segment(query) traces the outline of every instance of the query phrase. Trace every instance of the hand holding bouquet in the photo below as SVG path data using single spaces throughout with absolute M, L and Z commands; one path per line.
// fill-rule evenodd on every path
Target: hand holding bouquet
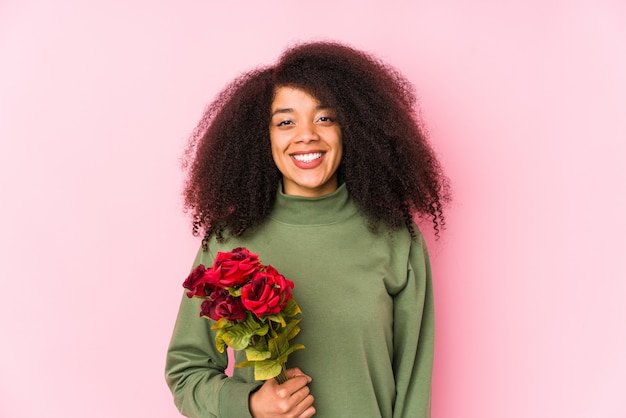
M 279 273 L 273 266 L 260 264 L 258 255 L 250 252 L 245 248 L 236 248 L 229 252 L 218 252 L 213 266 L 208 269 L 201 263 L 192 271 L 183 284 L 188 291 L 186 296 L 203 298 L 200 315 L 215 321 L 211 329 L 216 330 L 216 348 L 223 353 L 227 345 L 235 350 L 245 350 L 247 361 L 239 363 L 234 367 L 254 367 L 254 375 L 256 380 L 267 380 L 275 377 L 279 384 L 287 380 L 285 365 L 289 354 L 305 347 L 299 344 L 290 346 L 289 341 L 299 333 L 299 319 L 288 319 L 302 312 L 290 293 L 295 285 Z

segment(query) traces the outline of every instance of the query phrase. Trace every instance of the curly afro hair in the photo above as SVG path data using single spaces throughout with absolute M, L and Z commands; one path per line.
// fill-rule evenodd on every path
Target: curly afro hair
M 212 236 L 222 243 L 229 236 L 239 236 L 265 219 L 271 211 L 282 176 L 273 161 L 269 138 L 270 110 L 276 88 L 285 86 L 301 89 L 336 111 L 342 134 L 343 158 L 338 171 L 340 182 L 345 182 L 350 195 L 368 220 L 371 230 L 376 231 L 382 223 L 393 229 L 405 226 L 415 236 L 413 221 L 415 216 L 430 218 L 437 236 L 444 224 L 443 207 L 449 199 L 449 186 L 418 117 L 413 87 L 397 70 L 364 52 L 336 42 L 316 42 L 297 45 L 285 50 L 275 65 L 252 70 L 238 77 L 227 86 L 206 109 L 189 142 L 183 161 L 188 172 L 184 191 L 185 209 L 193 215 L 193 235 L 204 234 L 203 247 Z

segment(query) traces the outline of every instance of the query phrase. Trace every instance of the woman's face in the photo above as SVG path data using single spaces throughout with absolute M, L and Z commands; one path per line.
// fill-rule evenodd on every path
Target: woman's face
M 342 158 L 342 139 L 340 126 L 336 120 L 336 115 L 333 109 L 326 107 L 315 98 L 302 90 L 289 87 L 278 87 L 271 108 L 270 135 L 272 154 L 275 163 L 283 176 L 284 194 L 311 197 L 318 197 L 335 192 L 338 186 L 337 171 Z

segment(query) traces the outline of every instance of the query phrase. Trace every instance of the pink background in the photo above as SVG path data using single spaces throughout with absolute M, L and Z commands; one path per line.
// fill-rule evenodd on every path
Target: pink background
M 437 335 L 433 418 L 625 417 L 624 377 L 626 373 L 625 162 L 626 122 L 626 4 L 620 0 L 519 0 L 355 1 L 322 0 L 314 2 L 1 0 L 0 5 L 0 260 L 0 417 L 177 417 L 163 378 L 164 357 L 187 272 L 198 245 L 181 210 L 179 159 L 187 137 L 208 101 L 229 79 L 253 66 L 272 62 L 287 43 L 299 40 L 336 39 L 373 52 L 399 68 L 415 82 L 432 139 L 453 183 L 456 201 L 448 213 L 448 231 L 439 242 L 429 239 L 436 279 Z

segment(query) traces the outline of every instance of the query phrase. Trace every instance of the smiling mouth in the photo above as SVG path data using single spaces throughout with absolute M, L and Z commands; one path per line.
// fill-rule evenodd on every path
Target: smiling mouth
M 298 161 L 307 163 L 313 161 L 322 157 L 323 153 L 319 152 L 314 152 L 316 153 L 298 154 L 291 155 L 292 158 Z

